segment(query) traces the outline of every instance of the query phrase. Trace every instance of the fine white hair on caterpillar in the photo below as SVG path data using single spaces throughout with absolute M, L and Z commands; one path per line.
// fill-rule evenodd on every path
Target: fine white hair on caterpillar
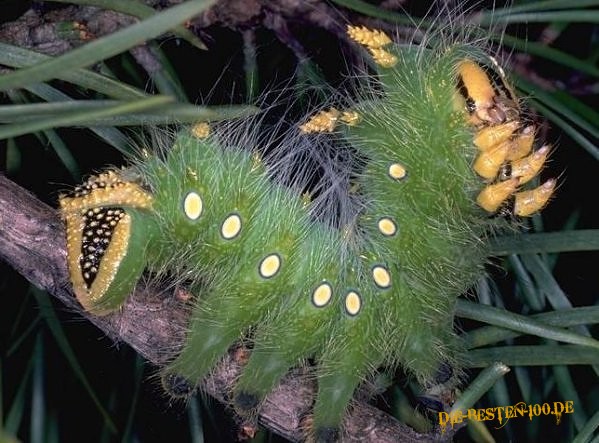
M 350 99 L 330 101 L 286 131 L 258 132 L 261 117 L 216 125 L 199 124 L 173 133 L 171 146 L 141 154 L 127 171 L 107 170 L 60 198 L 61 213 L 66 222 L 69 268 L 75 294 L 85 309 L 100 316 L 118 309 L 146 269 L 192 283 L 193 309 L 184 345 L 162 372 L 174 395 L 188 396 L 214 368 L 227 350 L 242 337 L 252 343 L 252 353 L 231 395 L 232 405 L 240 415 L 252 416 L 289 369 L 314 360 L 311 370 L 318 386 L 308 438 L 320 441 L 336 440 L 356 388 L 380 367 L 402 368 L 424 384 L 448 367 L 459 373 L 459 342 L 453 330 L 455 300 L 482 276 L 489 252 L 489 239 L 496 230 L 510 225 L 509 217 L 526 217 L 542 209 L 554 191 L 555 179 L 535 187 L 528 185 L 539 173 L 551 149 L 535 146 L 536 133 L 499 64 L 478 41 L 467 40 L 475 31 L 447 39 L 448 27 L 418 36 L 419 43 L 396 44 L 386 32 L 349 24 L 346 35 L 366 52 L 374 78 Z

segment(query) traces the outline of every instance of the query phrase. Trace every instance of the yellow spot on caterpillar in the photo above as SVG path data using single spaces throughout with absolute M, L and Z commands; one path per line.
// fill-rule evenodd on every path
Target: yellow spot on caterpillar
M 502 143 L 498 146 L 489 150 L 481 152 L 477 157 L 474 163 L 473 168 L 477 174 L 488 180 L 494 179 L 497 175 L 501 167 L 506 160 L 509 148 L 509 144 L 505 143 Z
M 391 287 L 391 278 L 390 274 L 384 266 L 378 265 L 372 268 L 372 276 L 375 283 L 379 288 L 385 289 Z
M 397 231 L 397 227 L 395 223 L 391 218 L 384 217 L 378 220 L 378 228 L 381 233 L 386 236 L 391 236 L 395 235 Z
M 511 172 L 511 177 L 519 177 L 521 185 L 529 181 L 537 175 L 542 168 L 549 153 L 550 146 L 546 145 L 530 155 L 512 163 Z
M 358 124 L 360 120 L 360 117 L 358 113 L 354 111 L 343 111 L 340 117 L 339 116 L 339 120 L 349 126 L 354 126 Z
M 238 214 L 230 214 L 224 221 L 221 226 L 221 234 L 223 238 L 229 240 L 234 238 L 238 235 L 241 230 L 242 224 L 242 220 Z
M 358 113 L 354 111 L 345 111 L 341 112 L 334 108 L 332 108 L 327 111 L 321 111 L 312 117 L 304 124 L 299 127 L 302 133 L 327 132 L 333 132 L 338 122 L 342 122 L 349 126 L 355 126 L 360 121 L 360 117 Z
M 486 127 L 477 132 L 474 138 L 474 144 L 482 151 L 486 151 L 491 149 L 497 145 L 508 140 L 521 124 L 517 121 L 510 122 L 494 126 Z
M 553 193 L 556 183 L 555 179 L 550 179 L 540 186 L 532 190 L 519 192 L 515 196 L 514 213 L 519 216 L 525 217 L 533 214 L 543 208 Z
M 188 167 L 186 171 L 189 178 L 195 180 L 193 181 L 198 181 L 198 175 L 196 171 L 189 167 Z
M 380 48 L 392 42 L 390 38 L 383 32 L 379 30 L 371 30 L 363 26 L 357 26 L 347 25 L 347 34 L 351 39 L 360 44 L 369 48 Z
M 195 137 L 200 139 L 208 137 L 210 133 L 210 127 L 208 123 L 204 122 L 200 122 L 195 124 L 194 124 L 191 129 L 192 135 Z
M 312 201 L 312 197 L 310 193 L 310 192 L 305 191 L 301 196 L 302 207 L 305 208 L 307 208 L 310 204 Z
M 369 51 L 371 54 L 375 63 L 385 68 L 391 68 L 396 64 L 398 60 L 396 56 L 382 48 L 369 48 Z
M 388 173 L 390 177 L 396 180 L 400 180 L 406 177 L 407 173 L 406 169 L 400 164 L 398 163 L 394 163 L 390 165 L 388 169 Z
M 321 111 L 316 114 L 309 119 L 306 123 L 300 126 L 300 130 L 304 133 L 325 132 L 331 132 L 335 129 L 340 113 L 337 109 L 333 108 L 327 111 Z
M 277 274 L 280 269 L 281 264 L 281 260 L 278 254 L 274 253 L 267 256 L 262 260 L 259 266 L 259 273 L 261 277 L 266 278 L 270 278 Z
M 356 291 L 351 291 L 346 294 L 345 301 L 345 309 L 347 313 L 351 316 L 356 316 L 361 309 L 362 303 L 360 295 Z
M 324 282 L 315 289 L 312 294 L 312 303 L 317 307 L 323 307 L 328 304 L 332 297 L 332 288 L 330 284 L 326 282 Z
M 185 215 L 191 220 L 197 220 L 202 213 L 203 209 L 203 203 L 202 199 L 198 193 L 191 191 L 186 196 L 183 203 L 183 207 Z
M 512 179 L 486 186 L 479 194 L 477 197 L 477 202 L 486 212 L 494 213 L 507 198 L 515 192 L 519 183 L 519 178 L 512 178 Z
M 251 170 L 253 172 L 262 168 L 263 166 L 263 161 L 259 153 L 255 152 L 253 152 L 251 156 L 252 165 Z

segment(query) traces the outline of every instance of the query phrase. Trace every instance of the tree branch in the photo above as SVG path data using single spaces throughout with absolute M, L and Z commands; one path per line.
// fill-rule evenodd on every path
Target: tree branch
M 161 367 L 172 354 L 172 349 L 179 349 L 183 341 L 188 310 L 171 294 L 165 296 L 150 287 L 140 284 L 133 295 L 129 298 L 121 311 L 104 317 L 97 317 L 82 311 L 71 292 L 66 263 L 66 253 L 63 227 L 56 210 L 47 206 L 27 191 L 0 174 L 0 259 L 4 260 L 33 284 L 51 294 L 94 324 L 112 339 L 127 343 L 146 359 Z M 261 411 L 259 419 L 262 424 L 292 441 L 301 441 L 304 436 L 314 391 L 313 383 L 299 373 L 292 373 L 267 398 Z M 444 434 L 420 434 L 381 411 L 363 402 L 357 401 L 345 422 L 345 434 L 342 441 L 378 442 L 413 442 L 448 441 L 451 437 L 450 430 Z M 231 350 L 203 387 L 207 393 L 225 403 L 247 357 L 241 352 Z

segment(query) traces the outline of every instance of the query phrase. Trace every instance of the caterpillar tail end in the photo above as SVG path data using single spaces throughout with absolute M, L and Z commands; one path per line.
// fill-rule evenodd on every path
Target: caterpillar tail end
M 133 290 L 145 267 L 145 250 L 153 238 L 156 230 L 152 219 L 145 210 L 151 209 L 152 196 L 135 183 L 122 180 L 120 175 L 114 171 L 108 172 L 92 177 L 85 183 L 75 188 L 71 193 L 61 196 L 59 200 L 62 216 L 66 224 L 67 248 L 67 262 L 74 293 L 85 310 L 96 315 L 106 315 L 120 308 L 125 299 Z

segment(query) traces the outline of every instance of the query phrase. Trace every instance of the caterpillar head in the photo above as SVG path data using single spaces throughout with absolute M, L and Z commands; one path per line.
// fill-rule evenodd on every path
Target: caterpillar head
M 529 182 L 539 174 L 550 152 L 550 147 L 545 145 L 534 151 L 535 131 L 534 125 L 526 123 L 515 93 L 499 63 L 492 57 L 475 53 L 473 57 L 463 56 L 456 61 L 456 87 L 454 98 L 456 109 L 465 111 L 468 124 L 472 126 L 475 132 L 473 142 L 478 150 L 473 166 L 474 171 L 485 181 L 485 186 L 476 198 L 478 205 L 486 211 L 494 214 L 502 210 L 524 217 L 532 215 L 544 207 L 552 196 L 557 182 L 553 178 L 534 189 L 522 190 L 522 186 Z M 388 75 L 389 71 L 395 67 L 401 55 L 392 49 L 387 49 L 392 42 L 383 32 L 362 27 L 348 26 L 347 35 L 369 51 L 382 76 Z M 352 126 L 358 121 L 359 115 L 350 124 L 340 117 L 341 111 L 332 110 L 325 114 L 319 113 L 300 128 L 305 132 L 331 132 L 339 122 Z M 326 118 L 327 125 L 321 122 Z M 349 114 L 344 110 L 343 115 Z

